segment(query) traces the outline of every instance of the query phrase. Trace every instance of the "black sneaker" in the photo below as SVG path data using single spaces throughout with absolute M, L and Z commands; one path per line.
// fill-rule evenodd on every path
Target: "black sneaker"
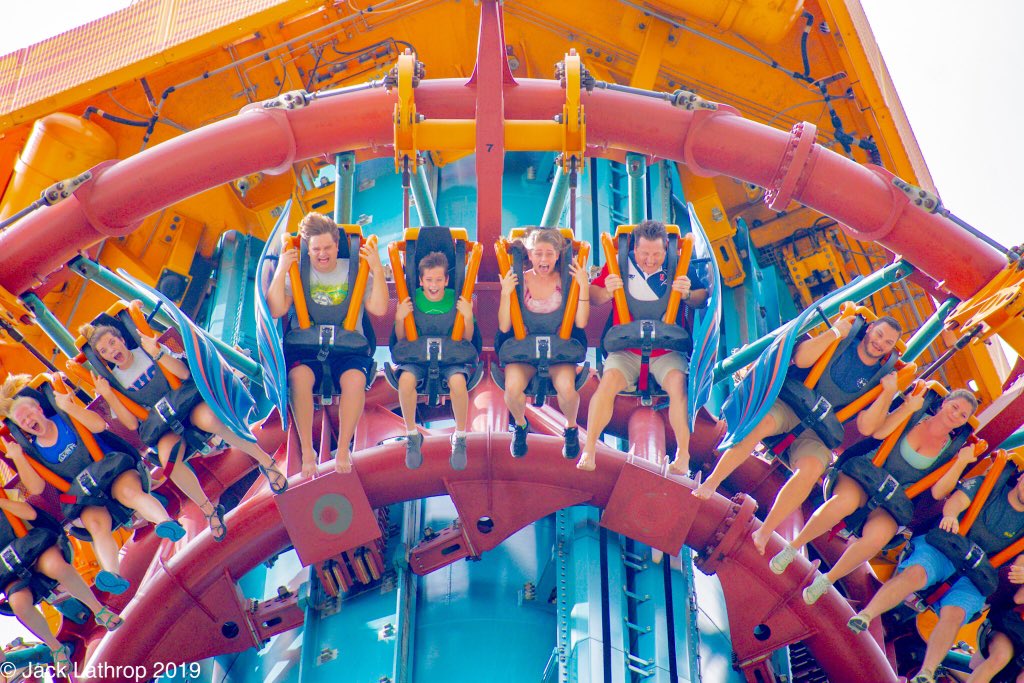
M 524 457 L 527 453 L 528 448 L 527 441 L 527 435 L 529 431 L 529 423 L 523 426 L 513 424 L 513 438 L 510 450 L 513 457 L 519 458 Z
M 578 427 L 565 428 L 563 433 L 564 441 L 562 452 L 563 457 L 570 459 L 577 459 L 580 453 L 579 432 Z

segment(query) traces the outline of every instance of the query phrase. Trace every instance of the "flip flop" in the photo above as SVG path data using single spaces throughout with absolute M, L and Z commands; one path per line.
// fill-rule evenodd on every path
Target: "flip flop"
M 156 526 L 155 531 L 156 536 L 176 542 L 186 535 L 185 529 L 176 521 L 170 520 L 161 523 Z
M 96 576 L 94 584 L 98 589 L 113 595 L 120 595 L 127 591 L 130 587 L 131 583 L 118 574 L 104 570 L 102 570 Z

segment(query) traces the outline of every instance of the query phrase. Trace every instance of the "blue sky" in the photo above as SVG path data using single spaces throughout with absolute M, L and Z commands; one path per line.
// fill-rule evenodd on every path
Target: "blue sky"
M 1024 3 L 1017 0 L 988 0 L 983 3 L 966 3 L 961 0 L 861 0 L 944 204 L 956 214 L 1009 247 L 1024 240 L 1015 200 L 1022 190 L 1024 143 L 1018 124 L 1022 107 L 1017 69 L 1024 66 L 1024 43 L 1017 34 L 1024 21 Z M 4 54 L 129 5 L 129 0 L 47 0 L 45 15 L 32 3 L 18 3 L 5 10 L 4 21 L 0 23 L 0 54 Z M 23 633 L 13 619 L 0 619 L 0 645 Z

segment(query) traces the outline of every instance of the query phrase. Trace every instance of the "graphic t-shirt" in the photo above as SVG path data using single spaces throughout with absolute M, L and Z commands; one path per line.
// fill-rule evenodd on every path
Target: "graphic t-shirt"
M 318 304 L 328 306 L 342 304 L 348 295 L 349 287 L 348 277 L 349 265 L 349 259 L 338 259 L 334 269 L 323 274 L 311 266 L 309 271 L 310 277 L 310 285 L 309 299 Z M 291 279 L 287 278 L 285 282 L 285 295 L 292 296 Z
M 829 373 L 832 380 L 842 391 L 852 393 L 861 392 L 878 370 L 879 365 L 875 363 L 868 365 L 862 362 L 857 351 L 859 345 L 851 343 L 840 356 L 833 361 Z

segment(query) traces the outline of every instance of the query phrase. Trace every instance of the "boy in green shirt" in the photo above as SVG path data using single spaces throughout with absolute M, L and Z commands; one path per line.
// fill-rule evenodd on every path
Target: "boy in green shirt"
M 448 288 L 448 259 L 442 252 L 432 252 L 420 260 L 418 268 L 419 286 L 412 295 L 399 303 L 396 310 L 395 333 L 399 340 L 405 339 L 405 319 L 410 315 L 426 316 L 447 314 L 455 307 L 465 320 L 465 338 L 472 337 L 474 321 L 471 302 L 456 296 L 454 291 Z M 467 380 L 472 369 L 460 364 L 441 367 L 442 372 L 448 386 L 456 428 L 451 440 L 452 448 L 450 463 L 453 469 L 462 470 L 467 465 L 466 442 L 466 429 L 468 410 Z M 404 364 L 399 367 L 399 402 L 408 432 L 406 444 L 406 464 L 411 469 L 419 467 L 422 462 L 422 435 L 418 432 L 415 420 L 418 384 L 426 375 L 426 364 Z

